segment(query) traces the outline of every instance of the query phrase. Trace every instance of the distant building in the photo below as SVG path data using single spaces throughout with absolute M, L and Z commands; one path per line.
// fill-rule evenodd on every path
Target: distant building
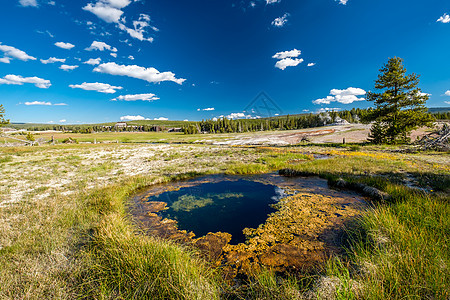
M 125 122 L 118 122 L 113 126 L 116 128 L 125 128 L 127 127 L 127 123 Z

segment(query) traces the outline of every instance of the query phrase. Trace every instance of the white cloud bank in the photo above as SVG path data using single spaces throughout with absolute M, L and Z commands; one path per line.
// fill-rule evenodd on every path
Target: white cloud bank
M 40 59 L 41 63 L 46 64 L 52 64 L 58 62 L 65 63 L 66 59 L 61 59 L 53 57 L 51 57 L 46 60 L 42 59 Z
M 36 0 L 19 0 L 19 4 L 24 7 L 30 6 L 33 7 L 37 7 L 38 5 Z
M 78 65 L 66 65 L 64 64 L 59 67 L 59 68 L 65 71 L 68 71 L 73 70 L 79 67 Z
M 74 88 L 79 88 L 85 90 L 92 91 L 96 91 L 101 93 L 112 94 L 116 92 L 116 90 L 123 89 L 123 87 L 118 86 L 114 86 L 104 83 L 94 82 L 96 83 L 89 83 L 83 82 L 82 84 L 78 85 L 69 85 L 69 87 Z
M 115 98 L 110 101 L 153 101 L 161 99 L 159 98 L 154 94 L 150 93 L 146 93 L 148 94 L 140 94 L 126 95 L 122 95 Z
M 330 96 L 312 101 L 315 104 L 329 104 L 332 102 L 338 102 L 344 104 L 350 104 L 356 101 L 363 101 L 366 99 L 364 98 L 360 98 L 357 96 L 362 96 L 366 94 L 366 91 L 362 89 L 358 88 L 349 87 L 349 88 L 342 90 L 336 89 L 332 89 L 330 92 Z
M 279 52 L 272 56 L 272 58 L 279 59 L 291 58 L 295 58 L 301 55 L 301 51 L 296 49 L 292 49 L 294 50 L 286 51 Z
M 25 83 L 30 83 L 35 85 L 36 87 L 41 88 L 48 88 L 52 85 L 51 84 L 50 80 L 46 80 L 38 77 L 23 77 L 19 75 L 13 75 L 9 74 L 11 75 L 7 75 L 2 78 L 0 78 L 0 84 L 15 85 L 22 85 Z
M 90 60 L 84 62 L 84 64 L 95 65 L 96 65 L 100 64 L 101 60 L 101 58 L 98 58 L 94 59 L 93 58 L 89 59 Z
M 297 57 L 301 55 L 301 51 L 296 49 L 292 49 L 294 50 L 279 52 L 272 56 L 272 58 L 278 59 L 278 60 L 275 65 L 275 67 L 279 69 L 284 70 L 288 67 L 292 66 L 296 66 L 305 61 L 301 58 Z
M 444 15 L 439 18 L 436 22 L 446 23 L 450 23 L 450 17 L 449 15 L 445 13 Z
M 84 49 L 88 51 L 97 50 L 101 51 L 108 50 L 112 52 L 117 52 L 117 50 L 116 48 L 109 45 L 103 42 L 95 41 L 93 41 L 90 47 Z
M 104 73 L 112 75 L 126 76 L 138 79 L 144 80 L 151 83 L 157 83 L 165 81 L 172 81 L 176 83 L 181 85 L 186 79 L 176 78 L 174 73 L 170 72 L 160 72 L 156 69 L 151 67 L 149 68 L 142 67 L 135 65 L 119 65 L 113 62 L 101 64 L 94 69 L 95 72 Z
M 70 43 L 60 42 L 56 42 L 54 45 L 60 48 L 69 50 L 75 47 L 76 46 Z
M 29 55 L 23 51 L 11 46 L 3 45 L 0 42 L 0 51 L 4 52 L 4 57 L 0 58 L 0 62 L 7 63 L 11 63 L 9 62 L 13 59 L 18 59 L 24 61 L 32 60 L 36 60 L 36 58 Z
M 120 120 L 123 121 L 130 121 L 145 120 L 149 120 L 140 115 L 133 116 L 131 115 L 127 115 L 125 116 L 120 117 Z
M 33 105 L 42 106 L 67 106 L 67 104 L 65 103 L 56 103 L 54 104 L 50 102 L 42 101 L 35 101 L 31 102 L 25 102 L 24 105 L 29 106 L 35 106 Z

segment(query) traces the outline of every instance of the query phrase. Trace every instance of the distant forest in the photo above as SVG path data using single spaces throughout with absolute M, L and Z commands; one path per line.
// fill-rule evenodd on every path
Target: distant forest
M 279 116 L 270 118 L 252 119 L 232 119 L 222 118 L 215 120 L 203 120 L 198 122 L 188 121 L 184 122 L 176 121 L 157 122 L 153 121 L 134 121 L 128 122 L 126 127 L 115 126 L 115 123 L 101 124 L 71 125 L 29 124 L 26 128 L 30 131 L 38 131 L 51 130 L 78 133 L 111 132 L 149 132 L 172 131 L 182 132 L 186 134 L 211 133 L 232 133 L 261 131 L 280 130 L 290 130 L 325 126 L 346 121 L 350 123 L 364 123 L 365 117 L 370 113 L 371 109 L 364 109 L 354 108 L 350 110 L 340 111 L 332 111 L 316 114 L 306 114 Z M 450 110 L 443 109 L 443 110 L 431 113 L 438 120 L 450 120 Z M 23 128 L 27 124 L 19 125 L 11 124 L 16 128 Z

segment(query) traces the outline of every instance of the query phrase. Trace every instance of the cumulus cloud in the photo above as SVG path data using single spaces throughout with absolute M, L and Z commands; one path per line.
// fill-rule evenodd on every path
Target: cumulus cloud
M 281 69 L 281 70 L 285 70 L 288 67 L 292 66 L 296 66 L 303 62 L 305 60 L 296 58 L 295 59 L 291 58 L 284 58 L 286 59 L 279 60 L 275 65 L 275 67 Z
M 266 4 L 270 4 L 279 3 L 282 1 L 280 0 L 266 0 Z
M 39 6 L 38 5 L 36 0 L 19 0 L 20 5 L 24 7 L 30 6 L 35 7 Z
M 78 85 L 69 85 L 69 87 L 74 88 L 80 88 L 80 89 L 92 91 L 96 91 L 101 93 L 112 94 L 116 92 L 116 90 L 123 89 L 123 87 L 119 86 L 114 86 L 104 83 L 94 82 L 96 83 L 89 83 L 83 82 L 82 84 Z
M 131 28 L 127 27 L 124 23 L 120 22 L 118 24 L 119 29 L 120 29 L 127 32 L 130 36 L 137 39 L 141 41 L 146 41 L 153 42 L 154 39 L 151 37 L 146 38 L 144 35 L 146 32 L 146 28 L 150 26 L 153 30 L 158 31 L 158 29 L 154 27 L 151 27 L 149 23 L 150 19 L 150 17 L 149 16 L 145 14 L 141 14 L 138 20 L 139 21 L 134 21 L 132 22 L 133 26 L 133 28 Z
M 66 65 L 64 64 L 59 67 L 59 68 L 65 71 L 73 70 L 79 67 L 77 66 L 79 65 Z
M 128 59 L 133 60 L 135 59 L 134 56 L 130 55 L 129 54 Z
M 307 66 L 310 67 L 314 66 L 316 64 L 314 63 L 308 63 Z
M 96 65 L 100 64 L 101 60 L 101 58 L 98 58 L 94 59 L 93 58 L 89 59 L 90 60 L 84 62 L 84 64 L 95 65 Z
M 68 121 L 66 119 L 62 119 L 58 121 L 61 123 L 64 123 Z
M 155 27 L 150 25 L 150 16 L 144 14 L 140 14 L 138 20 L 132 22 L 132 29 L 126 25 L 125 17 L 121 16 L 125 13 L 121 10 L 131 3 L 131 0 L 99 0 L 95 3 L 89 3 L 82 9 L 90 12 L 94 14 L 101 19 L 108 23 L 115 23 L 119 29 L 124 31 L 128 33 L 131 37 L 135 38 L 141 41 L 148 41 L 152 42 L 153 38 L 144 36 L 147 32 L 147 28 L 150 28 L 157 32 L 159 30 Z
M 119 96 L 111 100 L 112 101 L 153 101 L 161 99 L 159 98 L 154 94 L 150 93 L 146 93 L 148 94 L 141 94 L 123 95 Z
M 348 1 L 349 0 L 335 0 L 340 2 L 339 3 L 339 4 L 346 5 Z
M 289 14 L 287 13 L 286 13 L 281 17 L 279 17 L 273 20 L 271 24 L 275 27 L 279 27 L 280 28 L 284 26 L 288 21 Z
M 53 57 L 50 57 L 50 58 L 46 60 L 42 59 L 40 59 L 41 63 L 46 64 L 58 62 L 65 63 L 66 59 L 61 59 Z
M 164 117 L 158 117 L 160 118 L 156 118 L 152 119 L 155 120 L 165 121 L 170 120 L 168 118 Z
M 50 106 L 53 104 L 50 102 L 38 101 L 35 101 L 31 102 L 25 102 L 24 104 L 28 106 L 37 105 L 46 106 Z
M 18 59 L 24 61 L 32 60 L 36 60 L 36 58 L 29 55 L 23 51 L 11 46 L 3 45 L 0 42 L 0 51 L 2 51 L 5 57 L 1 58 L 0 57 L 0 62 L 7 63 L 9 63 L 11 59 Z
M 110 53 L 111 56 L 115 58 L 117 58 L 117 53 Z
M 446 23 L 450 23 L 450 17 L 449 15 L 445 13 L 444 15 L 439 18 L 436 22 Z
M 56 42 L 54 45 L 60 48 L 66 49 L 69 50 L 71 49 L 76 46 L 70 43 L 60 42 Z
M 349 87 L 349 88 L 342 90 L 337 89 L 333 89 L 329 92 L 331 96 L 327 96 L 326 98 L 317 99 L 312 102 L 315 104 L 329 104 L 332 102 L 338 102 L 344 104 L 350 104 L 357 101 L 364 101 L 365 99 L 366 98 L 361 98 L 357 96 L 362 96 L 366 94 L 366 91 L 362 89 L 358 88 Z
M 272 56 L 272 58 L 279 59 L 291 58 L 295 58 L 301 55 L 301 51 L 296 49 L 292 49 L 294 50 L 279 52 Z
M 106 73 L 111 75 L 115 75 L 126 76 L 143 80 L 147 81 L 151 83 L 158 83 L 164 81 L 172 81 L 177 83 L 181 85 L 186 79 L 176 78 L 174 73 L 170 72 L 160 72 L 156 69 L 151 67 L 149 68 L 142 67 L 135 65 L 119 65 L 113 62 L 101 64 L 94 69 L 95 72 Z
M 123 121 L 132 121 L 141 120 L 145 120 L 147 119 L 140 115 L 133 116 L 131 115 L 128 115 L 120 117 L 120 120 Z
M 67 106 L 67 104 L 65 103 L 56 103 L 54 104 L 50 102 L 42 101 L 34 101 L 32 102 L 25 102 L 24 105 L 29 106 L 37 105 L 38 106 Z
M 90 47 L 84 49 L 88 51 L 97 50 L 101 51 L 108 50 L 112 52 L 117 52 L 117 50 L 116 48 L 109 45 L 103 42 L 95 41 L 93 41 Z
M 35 85 L 36 87 L 41 88 L 48 88 L 52 85 L 51 84 L 50 80 L 46 80 L 38 77 L 23 77 L 19 75 L 7 75 L 2 78 L 0 78 L 0 84 L 15 85 L 22 85 L 25 83 L 30 83 Z
M 206 108 L 202 109 L 198 108 L 197 111 L 213 111 L 216 109 L 212 107 L 209 108 Z

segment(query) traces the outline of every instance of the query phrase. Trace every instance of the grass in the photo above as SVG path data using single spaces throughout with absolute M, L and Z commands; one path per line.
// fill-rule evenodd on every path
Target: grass
M 247 148 L 188 145 L 92 145 L 80 144 L 0 149 L 0 181 L 9 183 L 0 189 L 0 299 L 64 299 L 83 298 L 106 299 L 225 299 L 298 299 L 305 297 L 316 299 L 403 299 L 407 298 L 428 299 L 448 299 L 450 295 L 448 283 L 450 258 L 449 239 L 450 217 L 448 189 L 435 189 L 449 182 L 448 164 L 438 163 L 449 154 L 423 153 L 419 155 L 391 153 L 387 150 L 364 146 L 344 148 L 318 147 Z M 192 249 L 145 235 L 128 219 L 128 197 L 149 184 L 186 178 L 206 173 L 255 174 L 287 167 L 308 174 L 313 174 L 330 179 L 343 178 L 349 181 L 365 183 L 389 193 L 393 198 L 388 204 L 374 203 L 373 207 L 348 229 L 347 255 L 330 259 L 322 272 L 314 275 L 298 273 L 291 276 L 279 276 L 267 269 L 254 275 L 246 285 L 233 289 L 222 281 L 220 272 L 199 257 Z M 410 174 L 419 186 L 434 191 L 427 193 L 404 186 L 405 174 Z M 332 155 L 330 160 L 315 160 L 301 151 Z M 146 167 L 142 175 L 128 176 L 142 166 Z M 18 201 L 11 204 L 1 204 L 6 200 L 13 199 L 14 194 Z

